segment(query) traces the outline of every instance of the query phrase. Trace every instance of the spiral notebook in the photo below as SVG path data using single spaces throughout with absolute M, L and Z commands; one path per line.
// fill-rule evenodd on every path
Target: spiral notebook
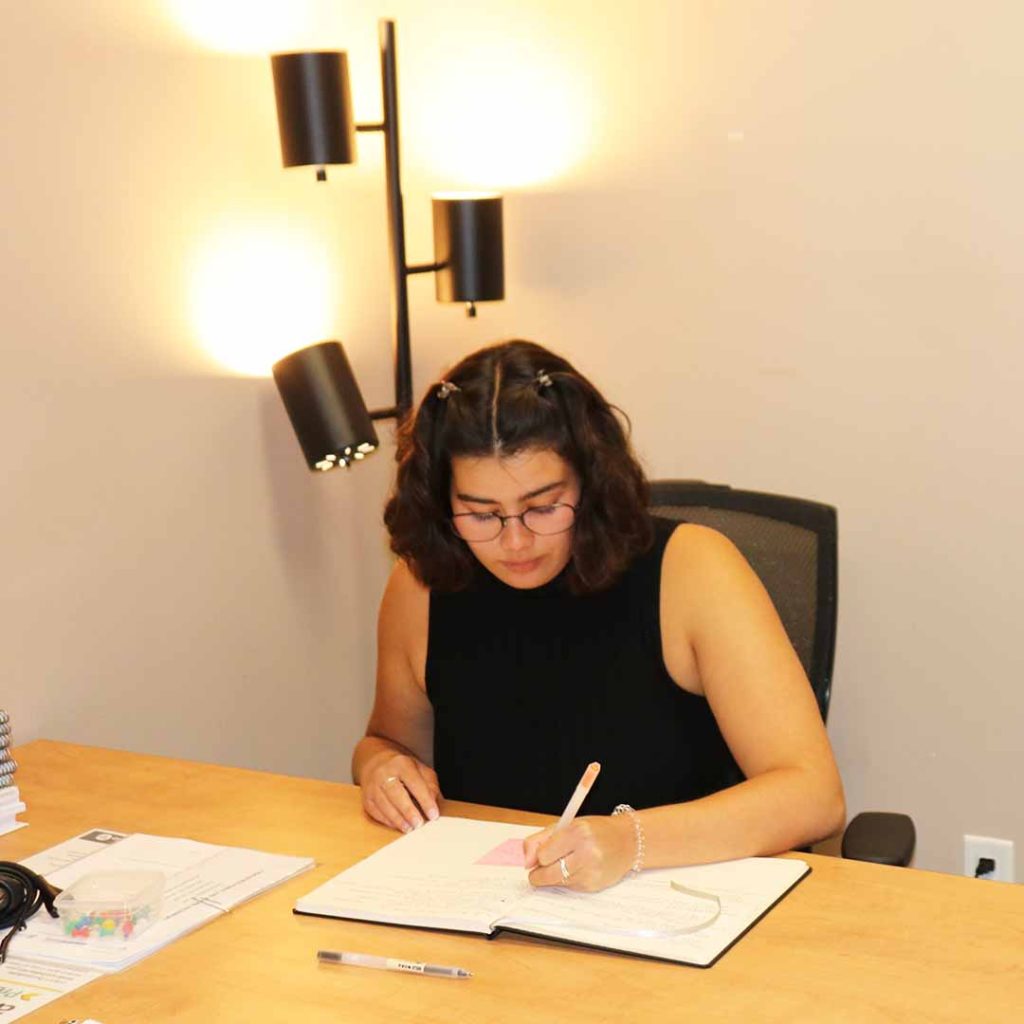
M 519 852 L 523 838 L 537 830 L 533 827 L 443 816 L 399 838 L 296 901 L 295 913 L 488 935 L 506 931 L 610 951 L 701 967 L 711 966 L 811 871 L 804 861 L 792 858 L 751 858 L 685 868 L 649 870 L 599 893 L 580 893 L 565 889 L 535 889 L 528 883 Z

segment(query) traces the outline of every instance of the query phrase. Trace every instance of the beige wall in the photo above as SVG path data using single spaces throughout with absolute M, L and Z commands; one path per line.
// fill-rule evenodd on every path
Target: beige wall
M 1024 557 L 1016 528 L 1021 505 L 1022 235 L 1019 42 L 1024 16 L 1015 2 L 765 2 L 412 4 L 389 6 L 398 15 L 410 258 L 430 257 L 428 192 L 445 184 L 505 186 L 509 299 L 472 322 L 432 302 L 429 282 L 411 283 L 418 388 L 473 344 L 510 333 L 537 338 L 567 353 L 628 411 L 652 476 L 696 476 L 836 503 L 841 523 L 841 627 L 831 728 L 852 809 L 903 808 L 919 825 L 919 866 L 958 871 L 964 831 L 1024 840 L 1017 783 L 1024 709 L 1016 620 Z M 389 564 L 377 518 L 390 473 L 389 449 L 348 475 L 307 475 L 269 380 L 232 374 L 207 355 L 192 311 L 197 267 L 218 231 L 289 231 L 310 240 L 329 269 L 329 330 L 346 341 L 372 404 L 386 401 L 388 316 L 379 143 L 361 138 L 365 160 L 321 185 L 278 169 L 271 85 L 265 58 L 223 53 L 186 32 L 187 15 L 232 4 L 123 0 L 3 2 L 8 52 L 0 67 L 4 128 L 1 423 L 6 455 L 1 497 L 3 678 L 0 695 L 22 738 L 49 736 L 342 779 L 370 700 L 375 606 Z M 377 117 L 374 5 L 289 4 L 302 18 L 265 45 L 349 48 L 360 119 Z M 264 320 L 265 284 L 226 299 L 226 323 Z M 274 296 L 287 324 L 305 322 L 289 293 Z M 282 353 L 316 338 L 281 338 Z

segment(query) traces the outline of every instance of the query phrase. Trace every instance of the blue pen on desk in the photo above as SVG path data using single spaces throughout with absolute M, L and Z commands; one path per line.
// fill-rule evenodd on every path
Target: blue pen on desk
M 317 956 L 319 962 L 405 972 L 429 976 L 443 977 L 460 979 L 473 977 L 471 972 L 459 967 L 429 964 L 393 958 L 389 958 L 360 953 L 319 950 Z

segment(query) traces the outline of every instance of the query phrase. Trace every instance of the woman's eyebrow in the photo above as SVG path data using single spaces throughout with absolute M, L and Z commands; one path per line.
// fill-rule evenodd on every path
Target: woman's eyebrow
M 566 480 L 560 480 L 545 485 L 520 496 L 518 501 L 526 501 L 540 496 L 560 487 L 566 486 Z M 455 496 L 460 500 L 471 503 L 484 504 L 501 504 L 496 499 L 476 496 L 461 492 L 457 492 Z

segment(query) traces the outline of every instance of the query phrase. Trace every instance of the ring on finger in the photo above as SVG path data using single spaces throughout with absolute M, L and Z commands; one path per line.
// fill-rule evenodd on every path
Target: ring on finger
M 566 858 L 563 856 L 558 859 L 558 863 L 563 883 L 568 883 L 570 877 L 570 873 L 567 866 Z
M 395 775 L 392 775 L 387 777 L 384 781 L 384 785 L 389 785 L 394 783 L 400 781 L 399 777 Z

